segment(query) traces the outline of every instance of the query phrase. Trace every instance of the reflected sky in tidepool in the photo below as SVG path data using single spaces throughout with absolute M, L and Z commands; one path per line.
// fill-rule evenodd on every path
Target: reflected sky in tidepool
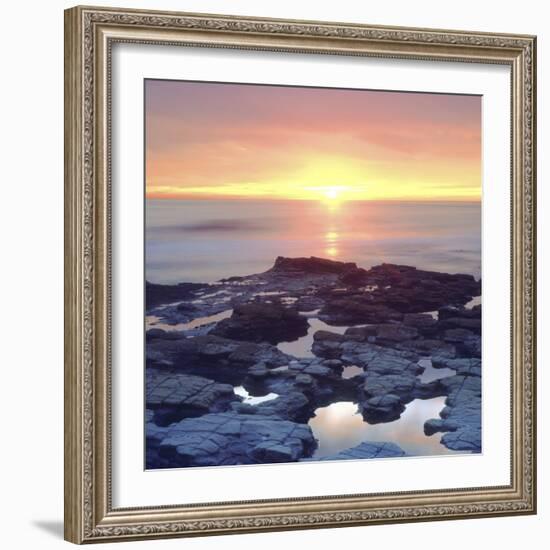
M 365 441 L 380 442 L 392 442 L 398 445 L 406 452 L 412 455 L 423 456 L 445 454 L 457 454 L 440 444 L 442 434 L 438 433 L 431 436 L 426 436 L 423 431 L 424 422 L 431 418 L 439 418 L 439 413 L 444 406 L 445 396 L 426 400 L 417 399 L 407 405 L 405 410 L 399 419 L 392 422 L 371 425 L 365 422 L 358 411 L 357 404 L 350 402 L 338 402 L 316 410 L 315 415 L 308 423 L 319 442 L 319 446 L 315 453 L 313 458 L 320 458 L 332 455 L 352 447 L 356 446 Z
M 280 396 L 275 393 L 271 392 L 265 395 L 261 396 L 253 396 L 242 386 L 234 387 L 234 393 L 239 396 L 243 397 L 243 403 L 251 405 L 256 405 L 265 402 L 270 401 Z
M 350 379 L 364 372 L 364 369 L 358 366 L 354 365 L 349 365 L 351 366 L 344 366 L 342 374 L 342 378 L 345 379 Z
M 219 321 L 231 317 L 234 309 L 229 309 L 213 315 L 202 317 L 198 317 L 186 323 L 170 324 L 161 322 L 159 316 L 151 315 L 146 316 L 146 330 L 157 328 L 168 331 L 174 331 L 189 330 Z
M 441 368 L 435 368 L 433 367 L 431 359 L 427 358 L 421 360 L 417 363 L 425 368 L 425 369 L 418 377 L 421 382 L 425 384 L 444 378 L 451 376 L 456 374 L 456 370 L 445 367 Z
M 481 305 L 482 305 L 482 296 L 475 296 L 477 297 L 473 297 L 470 301 L 466 303 L 464 307 L 468 309 L 470 309 L 476 306 Z
M 306 335 L 290 342 L 282 342 L 277 345 L 277 348 L 284 353 L 291 355 L 298 358 L 308 358 L 315 357 L 311 350 L 314 341 L 313 337 L 315 332 L 322 330 L 340 334 L 344 334 L 348 327 L 346 326 L 342 327 L 329 325 L 316 318 L 308 318 L 309 327 Z

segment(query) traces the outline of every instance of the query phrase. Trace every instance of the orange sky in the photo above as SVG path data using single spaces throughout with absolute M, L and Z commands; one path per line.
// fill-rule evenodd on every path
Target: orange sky
M 292 87 L 146 80 L 146 192 L 148 198 L 236 198 L 317 199 L 326 201 L 371 200 L 479 200 L 481 191 L 481 97 L 451 95 Z

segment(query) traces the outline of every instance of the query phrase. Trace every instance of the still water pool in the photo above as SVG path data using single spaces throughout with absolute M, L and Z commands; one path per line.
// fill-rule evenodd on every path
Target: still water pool
M 368 424 L 358 411 L 357 404 L 345 401 L 336 402 L 316 410 L 315 416 L 308 422 L 319 445 L 312 458 L 321 458 L 335 454 L 358 445 L 364 441 L 375 442 L 392 442 L 397 444 L 408 454 L 419 456 L 439 455 L 454 453 L 440 443 L 442 434 L 425 435 L 423 429 L 424 422 L 431 418 L 438 418 L 441 410 L 444 406 L 445 396 L 426 400 L 417 399 L 409 403 L 399 419 L 392 422 L 377 424 Z

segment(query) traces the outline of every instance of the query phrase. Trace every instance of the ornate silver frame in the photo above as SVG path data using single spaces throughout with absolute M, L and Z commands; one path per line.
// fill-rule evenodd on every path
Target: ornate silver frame
M 535 320 L 535 207 L 535 93 L 536 37 L 530 36 L 389 27 L 101 8 L 77 7 L 65 11 L 65 466 L 65 539 L 77 543 L 267 531 L 536 513 L 535 368 L 536 329 Z M 512 75 L 512 268 L 512 443 L 511 482 L 509 486 L 398 493 L 255 501 L 114 510 L 111 501 L 110 433 L 110 191 L 110 56 L 113 43 L 130 42 L 313 53 L 508 64 Z

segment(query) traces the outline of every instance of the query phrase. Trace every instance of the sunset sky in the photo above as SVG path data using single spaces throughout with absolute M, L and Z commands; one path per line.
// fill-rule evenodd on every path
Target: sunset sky
M 308 199 L 331 201 L 365 200 L 479 200 L 481 191 L 481 97 L 468 96 L 312 88 L 146 80 L 146 192 L 148 198 L 241 198 Z

